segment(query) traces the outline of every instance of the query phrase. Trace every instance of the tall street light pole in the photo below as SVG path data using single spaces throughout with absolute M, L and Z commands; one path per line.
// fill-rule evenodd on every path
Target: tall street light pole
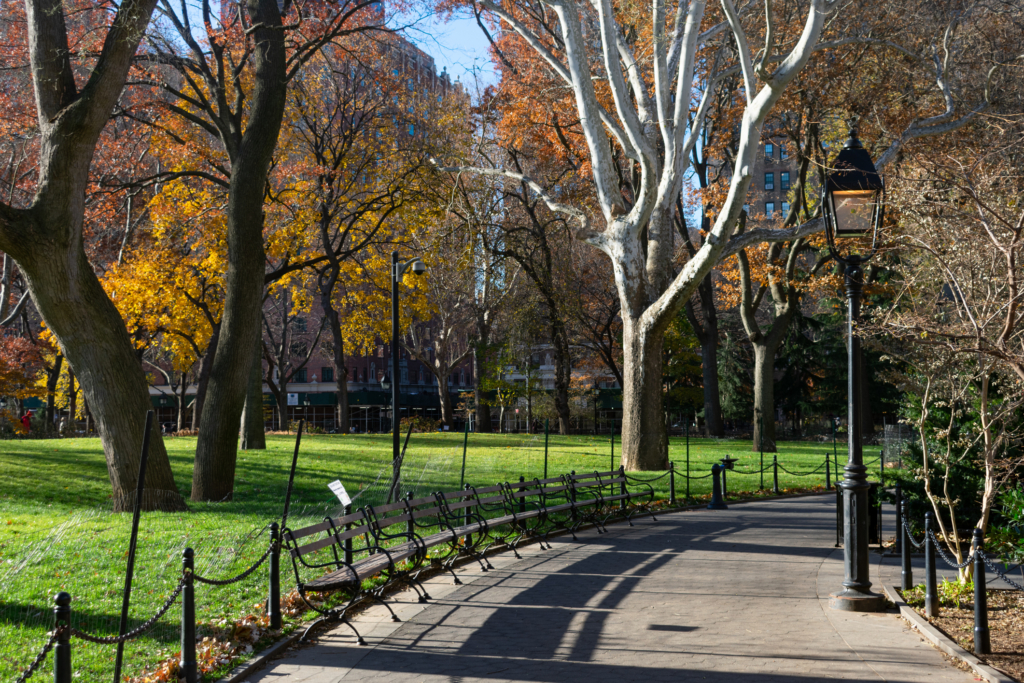
M 399 261 L 399 251 L 393 251 L 391 262 L 391 312 L 392 332 L 391 347 L 392 365 L 390 377 L 386 371 L 381 384 L 385 392 L 390 386 L 392 393 L 393 474 L 387 502 L 396 501 L 400 496 L 401 451 L 400 446 L 400 377 L 399 332 L 399 286 L 405 273 L 411 267 L 414 275 L 421 276 L 426 272 L 426 265 L 417 257 L 405 262 Z
M 884 610 L 884 597 L 870 590 L 868 538 L 869 518 L 869 484 L 863 460 L 861 419 L 862 363 L 858 325 L 863 287 L 863 266 L 877 251 L 877 236 L 884 214 L 884 184 L 869 155 L 858 140 L 856 128 L 851 125 L 850 136 L 833 162 L 825 184 L 822 204 L 827 242 L 832 256 L 844 266 L 845 286 L 848 302 L 847 334 L 848 338 L 848 459 L 843 480 L 844 576 L 843 589 L 830 595 L 830 604 L 833 609 L 863 612 Z M 865 255 L 853 254 L 841 255 L 835 244 L 838 238 L 866 236 L 871 233 L 871 250 Z

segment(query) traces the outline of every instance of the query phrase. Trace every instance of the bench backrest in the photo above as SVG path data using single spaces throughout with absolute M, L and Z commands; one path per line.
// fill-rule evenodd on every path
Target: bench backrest
M 291 548 L 290 553 L 292 558 L 297 558 L 349 540 L 370 533 L 370 526 L 363 510 L 336 518 L 327 518 L 321 522 L 294 530 L 286 529 L 284 533 L 286 539 L 290 541 Z M 308 539 L 323 534 L 321 538 L 300 543 L 301 539 Z

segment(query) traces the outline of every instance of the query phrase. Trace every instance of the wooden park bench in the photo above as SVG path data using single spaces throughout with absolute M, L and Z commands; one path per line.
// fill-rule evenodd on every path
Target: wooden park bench
M 341 620 L 353 630 L 360 645 L 366 643 L 345 615 L 354 604 L 366 598 L 383 604 L 396 622 L 399 618 L 381 596 L 395 584 L 406 583 L 417 593 L 420 603 L 431 599 L 418 579 L 425 570 L 438 569 L 449 572 L 457 585 L 461 583 L 454 571 L 455 562 L 466 557 L 479 563 L 483 572 L 493 568 L 485 557 L 488 549 L 498 543 L 504 544 L 519 558 L 518 545 L 535 538 L 542 548 L 549 548 L 548 533 L 564 529 L 576 540 L 576 532 L 585 524 L 593 524 L 600 534 L 613 516 L 623 516 L 632 527 L 632 517 L 639 512 L 651 512 L 654 490 L 648 483 L 628 483 L 647 490 L 630 492 L 623 469 L 520 481 L 481 488 L 472 487 L 413 499 L 411 494 L 396 502 L 366 508 L 298 529 L 283 529 L 282 537 L 292 560 L 299 594 L 308 607 L 322 615 L 321 620 Z M 323 610 L 308 599 L 307 593 L 334 591 L 347 588 L 353 594 L 344 606 Z M 365 588 L 363 583 L 378 576 L 384 579 L 374 587 Z M 305 582 L 302 577 L 321 570 L 330 571 Z M 356 547 L 355 540 L 362 538 L 362 544 Z

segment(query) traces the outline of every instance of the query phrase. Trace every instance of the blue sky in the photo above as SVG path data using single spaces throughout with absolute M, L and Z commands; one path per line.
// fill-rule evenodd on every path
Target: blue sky
M 457 77 L 473 92 L 474 72 L 484 85 L 495 82 L 496 78 L 490 62 L 488 51 L 488 41 L 473 18 L 458 18 L 446 23 L 433 16 L 429 16 L 415 21 L 414 26 L 406 31 L 407 38 L 433 57 L 438 71 L 446 67 L 453 79 Z

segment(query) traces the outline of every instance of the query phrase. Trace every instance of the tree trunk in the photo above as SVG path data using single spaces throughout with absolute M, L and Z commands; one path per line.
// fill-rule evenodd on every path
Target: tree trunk
M 444 424 L 449 426 L 450 429 L 454 429 L 454 415 L 450 392 L 448 390 L 447 376 L 444 377 L 438 376 L 438 387 L 441 406 L 442 420 Z
M 260 331 L 264 287 L 265 257 L 263 238 L 263 200 L 269 166 L 279 135 L 286 99 L 286 58 L 281 20 L 276 0 L 246 0 L 254 41 L 253 57 L 255 78 L 248 124 L 232 166 L 227 211 L 228 237 L 228 265 L 225 302 L 221 322 L 218 352 L 214 356 L 202 419 L 206 426 L 199 434 L 193 476 L 192 499 L 196 501 L 227 501 L 232 496 L 237 452 L 237 429 L 243 407 L 253 359 L 251 353 L 241 352 Z
M 69 367 L 69 386 L 68 390 L 69 398 L 69 409 L 70 417 L 69 421 L 72 427 L 72 432 L 77 435 L 77 400 L 78 392 L 76 388 L 76 381 L 73 369 Z
M 241 422 L 241 450 L 266 450 L 266 443 L 264 415 L 262 357 L 262 335 L 260 335 L 253 346 L 253 365 L 251 370 Z
M 347 370 L 344 365 L 338 365 L 336 368 L 337 387 L 336 392 L 336 408 L 337 416 L 336 423 L 338 432 L 344 434 L 350 433 L 351 427 L 348 388 Z M 344 356 L 341 361 L 344 362 Z
M 717 357 L 719 331 L 716 306 L 715 308 L 712 273 L 703 279 L 698 287 L 698 295 L 700 299 L 702 315 L 699 320 L 692 301 L 687 302 L 684 309 L 688 320 L 695 333 L 701 346 L 705 424 L 706 434 L 710 437 L 725 437 L 724 421 L 722 417 Z
M 761 342 L 753 343 L 755 360 L 754 377 L 754 425 L 752 451 L 759 451 L 763 445 L 764 452 L 776 452 L 775 414 L 774 399 L 774 362 L 778 345 L 769 344 Z
M 290 422 L 288 414 L 287 395 L 286 386 L 283 382 L 281 387 L 277 392 L 272 391 L 276 401 L 278 416 L 278 430 L 287 432 L 290 431 Z
M 189 385 L 187 373 L 182 373 L 181 382 L 180 394 L 178 397 L 178 409 L 176 431 L 181 432 L 184 428 L 186 410 L 187 390 Z
M 559 431 L 560 435 L 568 435 L 570 430 L 570 423 L 571 415 L 569 401 L 569 394 L 571 379 L 571 362 L 568 336 L 563 324 L 556 319 L 552 326 L 552 339 L 554 350 L 555 372 L 554 387 L 555 385 L 554 398 L 555 409 L 558 415 Z M 558 312 L 552 310 L 549 314 L 553 316 Z
M 473 358 L 474 397 L 476 420 L 476 426 L 475 430 L 479 433 L 491 433 L 492 429 L 491 419 L 491 406 L 487 403 L 482 386 L 483 351 L 484 346 L 483 342 L 479 341 L 474 345 Z
M 36 253 L 47 256 L 39 265 L 27 259 L 19 262 L 38 310 L 59 341 L 61 353 L 68 361 L 71 371 L 72 425 L 77 407 L 77 391 L 73 385 L 77 378 L 91 412 L 98 417 L 98 430 L 105 453 L 116 512 L 129 509 L 134 499 L 146 413 L 152 406 L 148 392 L 148 381 L 136 357 L 121 316 L 104 291 L 85 255 L 80 249 L 70 263 L 59 256 L 67 250 L 40 247 Z M 181 510 L 184 504 L 178 492 L 162 438 L 156 428 L 151 436 L 145 488 L 164 495 L 148 495 L 144 498 L 147 509 Z
M 623 327 L 623 407 L 621 464 L 629 471 L 646 471 L 667 469 L 668 463 L 667 438 L 662 405 L 663 395 L 661 383 L 663 334 L 652 334 L 650 338 L 645 338 L 638 331 L 636 322 L 625 317 Z
M 705 425 L 707 437 L 725 437 L 725 427 L 721 410 L 719 380 L 717 357 L 718 344 L 717 325 L 714 331 L 714 336 L 709 338 L 708 342 L 701 345 Z
M 345 349 L 339 314 L 331 302 L 331 295 L 336 278 L 331 278 L 331 288 L 326 294 L 321 293 L 321 305 L 328 322 L 331 331 L 333 343 L 333 359 L 335 367 L 336 385 L 336 425 L 339 433 L 346 434 L 350 433 L 350 427 Z
M 197 383 L 197 389 L 192 408 L 192 430 L 199 430 L 206 395 L 214 357 L 219 342 L 220 324 L 215 324 L 206 351 L 201 361 Z
M 48 370 L 47 375 L 46 389 L 47 393 L 45 414 L 47 423 L 47 431 L 52 430 L 55 416 L 55 391 L 61 372 L 64 358 L 59 352 L 55 358 L 53 366 Z

